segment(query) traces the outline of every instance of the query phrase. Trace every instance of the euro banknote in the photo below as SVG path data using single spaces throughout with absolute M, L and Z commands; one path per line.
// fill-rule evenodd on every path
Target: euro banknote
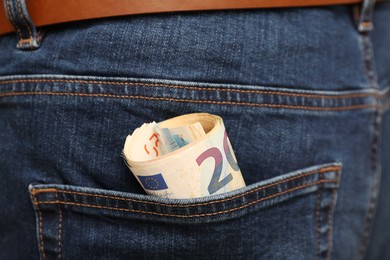
M 123 153 L 127 165 L 147 194 L 170 198 L 195 198 L 228 192 L 246 186 L 243 178 L 221 117 L 206 113 L 195 113 L 180 116 L 160 122 L 145 123 L 126 138 Z

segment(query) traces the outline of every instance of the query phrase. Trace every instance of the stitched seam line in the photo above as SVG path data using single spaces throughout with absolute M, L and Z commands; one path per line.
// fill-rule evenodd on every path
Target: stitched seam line
M 65 80 L 33 79 L 23 79 L 19 80 L 12 80 L 0 81 L 0 85 L 14 83 L 68 83 L 91 84 L 96 84 L 119 85 L 140 86 L 161 87 L 171 88 L 178 89 L 182 89 L 206 91 L 222 91 L 226 92 L 249 93 L 255 94 L 276 95 L 280 95 L 297 97 L 318 98 L 343 99 L 351 98 L 370 97 L 381 97 L 382 95 L 378 93 L 360 93 L 340 95 L 332 95 L 310 94 L 302 94 L 277 91 L 250 90 L 235 89 L 223 88 L 199 87 L 185 86 L 177 85 L 173 85 L 158 83 L 129 82 L 102 81 L 76 80 Z
M 39 247 L 43 260 L 45 257 L 44 248 L 43 231 L 42 233 L 43 227 L 43 220 L 41 211 L 40 211 L 36 196 L 33 194 L 34 199 L 34 203 L 36 206 L 37 211 L 38 215 L 39 225 L 39 237 L 40 243 Z
M 207 205 L 229 201 L 238 198 L 242 197 L 248 194 L 254 193 L 258 191 L 294 180 L 316 174 L 316 173 L 320 173 L 320 174 L 333 171 L 339 171 L 342 167 L 332 166 L 322 168 L 311 171 L 295 176 L 273 183 L 250 190 L 241 194 L 236 195 L 222 200 L 199 203 L 190 204 L 182 205 L 173 205 L 160 203 L 156 202 L 152 202 L 134 199 L 118 197 L 119 196 L 112 196 L 82 192 L 78 192 L 65 190 L 53 189 L 49 188 L 49 189 L 35 190 L 31 191 L 35 194 L 44 193 L 50 193 L 55 192 L 80 195 L 85 196 L 104 198 L 127 201 L 136 202 L 147 204 L 151 204 L 169 207 L 181 207 L 196 206 Z
M 22 19 L 23 22 L 27 28 L 29 33 L 29 37 L 31 40 L 33 36 L 32 35 L 31 29 L 29 25 L 27 23 L 23 14 L 21 7 L 20 0 L 17 0 L 17 4 L 18 10 Z
M 19 37 L 19 39 L 22 39 L 23 38 L 21 34 L 20 28 L 19 27 L 15 22 L 13 18 L 13 14 L 11 12 L 9 0 L 6 0 L 7 10 L 9 18 L 9 19 L 11 23 L 16 29 L 18 33 Z
M 27 95 L 46 95 L 69 96 L 92 97 L 97 97 L 118 98 L 122 99 L 124 98 L 141 99 L 150 100 L 165 101 L 195 103 L 211 104 L 228 105 L 238 105 L 258 107 L 280 108 L 293 109 L 309 110 L 328 111 L 337 111 L 358 109 L 369 108 L 377 108 L 382 106 L 374 104 L 365 104 L 336 107 L 327 107 L 305 106 L 285 105 L 281 104 L 259 103 L 240 102 L 230 101 L 203 100 L 183 99 L 174 98 L 156 97 L 147 96 L 125 95 L 103 94 L 95 94 L 77 93 L 55 92 L 9 92 L 0 94 L 0 97 L 10 96 Z
M 331 205 L 329 206 L 328 213 L 328 229 L 327 242 L 327 246 L 326 259 L 330 259 L 330 255 L 332 247 L 332 243 L 333 227 L 333 221 L 332 210 L 335 206 L 336 189 L 332 191 L 332 195 Z
M 58 259 L 61 259 L 62 257 L 61 252 L 62 254 L 62 240 L 61 242 L 62 236 L 62 210 L 60 204 L 57 204 L 59 218 L 58 221 L 58 254 Z M 57 192 L 55 195 L 57 200 L 59 200 Z
M 316 214 L 316 221 L 317 241 L 317 259 L 320 259 L 321 255 L 321 237 L 320 224 L 321 226 L 320 220 L 321 200 L 321 185 L 318 189 L 317 193 Z M 321 177 L 323 175 L 320 175 L 320 180 L 322 180 Z
M 360 34 L 360 42 L 362 49 L 362 54 L 364 69 L 364 74 L 369 85 L 370 86 L 378 87 L 378 83 L 377 85 L 378 80 L 376 72 L 376 70 L 374 62 L 374 58 L 373 49 L 371 41 L 367 32 L 364 32 Z
M 27 39 L 21 39 L 19 40 L 19 44 L 26 44 L 27 43 L 28 44 L 32 44 L 33 38 L 31 37 Z
M 378 172 L 378 164 L 380 164 L 379 152 L 380 142 L 379 137 L 380 139 L 380 126 L 381 114 L 379 110 L 374 114 L 373 127 L 374 129 L 373 134 L 373 138 L 370 152 L 372 181 L 372 185 L 369 190 L 369 200 L 368 209 L 367 213 L 365 217 L 365 222 L 360 247 L 358 259 L 363 259 L 365 255 L 368 242 L 370 234 L 372 229 L 372 225 L 376 208 L 378 197 L 376 189 L 379 189 L 379 184 L 377 178 L 380 178 L 380 172 Z
M 59 222 L 58 227 L 59 231 L 58 232 L 58 248 L 59 246 L 58 258 L 61 259 L 62 257 L 62 210 L 60 206 L 59 207 Z
M 226 210 L 218 211 L 210 213 L 184 215 L 163 213 L 148 211 L 139 210 L 124 208 L 119 208 L 107 206 L 103 206 L 91 204 L 70 202 L 64 201 L 41 201 L 36 204 L 60 204 L 77 206 L 84 207 L 88 207 L 102 209 L 106 209 L 120 211 L 148 214 L 155 215 L 173 217 L 183 218 L 196 217 L 201 217 L 212 216 L 221 214 L 228 213 L 242 209 L 252 205 L 263 201 L 269 199 L 292 192 L 297 190 L 316 185 L 322 183 L 328 182 L 329 183 L 336 183 L 339 181 L 331 180 L 323 180 L 295 187 L 282 192 L 277 193 L 248 203 L 237 207 Z
M 292 177 L 273 183 L 263 186 L 254 189 L 222 200 L 199 203 L 181 205 L 165 204 L 156 202 L 144 201 L 135 199 L 125 198 L 115 196 L 111 196 L 98 194 L 94 194 L 83 192 L 76 192 L 72 191 L 62 190 L 55 189 L 54 193 L 55 192 L 85 196 L 95 197 L 133 202 L 146 204 L 150 204 L 162 206 L 167 207 L 188 207 L 208 205 L 230 201 L 235 199 L 240 198 L 252 193 L 262 190 L 297 179 L 320 173 L 320 174 L 333 171 L 339 171 L 342 167 L 331 166 L 320 169 L 315 170 L 302 174 Z M 40 193 L 52 193 L 54 189 L 44 189 L 42 190 L 33 190 L 32 192 L 34 196 Z

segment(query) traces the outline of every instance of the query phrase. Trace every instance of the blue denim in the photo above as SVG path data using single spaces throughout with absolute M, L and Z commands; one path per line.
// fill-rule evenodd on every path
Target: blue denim
M 377 4 L 374 13 L 374 29 L 370 32 L 358 32 L 351 5 L 309 8 L 199 12 L 145 15 L 85 21 L 40 28 L 42 39 L 40 47 L 34 50 L 15 48 L 15 34 L 0 36 L 0 259 L 318 259 L 390 259 L 390 207 L 388 203 L 390 196 L 390 90 L 390 4 Z M 194 199 L 166 199 L 146 195 L 125 164 L 121 152 L 126 136 L 145 122 L 160 121 L 179 115 L 194 112 L 206 112 L 222 116 L 247 187 L 224 194 Z

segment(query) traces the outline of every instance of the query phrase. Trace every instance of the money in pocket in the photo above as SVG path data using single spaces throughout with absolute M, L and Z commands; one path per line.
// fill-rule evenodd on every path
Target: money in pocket
M 126 138 L 123 153 L 126 161 L 130 169 L 144 189 L 147 194 L 170 198 L 194 198 L 229 192 L 246 186 L 243 178 L 221 117 L 205 113 L 195 113 L 180 116 L 158 123 L 145 123 Z

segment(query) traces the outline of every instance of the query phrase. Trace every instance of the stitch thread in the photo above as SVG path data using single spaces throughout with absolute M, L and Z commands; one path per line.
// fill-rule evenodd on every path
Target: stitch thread
M 338 172 L 342 168 L 337 166 L 331 166 L 315 170 L 299 175 L 295 176 L 273 183 L 263 186 L 257 188 L 222 200 L 206 202 L 197 203 L 181 205 L 171 204 L 166 204 L 155 202 L 138 200 L 136 199 L 124 198 L 115 196 L 111 196 L 98 194 L 92 194 L 83 192 L 79 192 L 63 190 L 53 189 L 33 190 L 34 195 L 41 193 L 53 193 L 51 192 L 57 193 L 57 192 L 69 194 L 73 194 L 77 195 L 94 197 L 105 198 L 117 200 L 127 201 L 139 203 L 156 205 L 168 207 L 188 207 L 209 205 L 218 203 L 222 203 L 246 196 L 246 195 L 257 192 L 257 191 L 262 190 L 284 183 L 301 178 L 316 174 L 316 173 L 320 173 L 320 174 L 332 171 Z
M 178 88 L 191 90 L 208 91 L 222 91 L 227 92 L 250 93 L 256 94 L 275 95 L 280 95 L 297 97 L 316 98 L 345 99 L 349 98 L 370 97 L 379 97 L 382 95 L 379 93 L 359 93 L 340 95 L 332 95 L 310 94 L 291 93 L 287 92 L 277 91 L 251 90 L 234 89 L 224 88 L 198 87 L 187 86 L 173 85 L 158 83 L 129 82 L 104 81 L 88 80 L 72 80 L 60 79 L 56 80 L 48 79 L 20 79 L 18 80 L 10 80 L 0 81 L 0 85 L 4 84 L 17 83 L 38 83 L 42 82 L 47 83 L 68 83 L 91 84 L 97 84 L 120 85 L 125 85 L 134 86 L 138 85 L 154 87 Z
M 31 45 L 33 41 L 33 38 L 31 37 L 27 39 L 20 39 L 19 42 L 20 45 L 25 44 L 30 44 Z
M 38 215 L 39 223 L 39 234 L 40 244 L 39 248 L 43 259 L 45 258 L 44 246 L 43 233 L 43 220 L 41 212 L 39 208 L 39 207 L 36 196 L 33 194 L 34 199 L 34 203 L 36 207 Z
M 336 111 L 351 110 L 369 108 L 375 109 L 380 107 L 380 105 L 372 104 L 365 104 L 345 106 L 335 107 L 327 107 L 305 106 L 262 103 L 237 102 L 233 101 L 200 100 L 186 99 L 171 98 L 159 97 L 128 95 L 104 94 L 94 94 L 80 93 L 58 92 L 52 92 L 9 92 L 0 94 L 0 97 L 12 96 L 29 95 L 41 95 L 64 96 L 94 97 L 102 97 L 124 99 L 143 99 L 148 100 L 167 101 L 178 102 L 211 104 L 228 105 L 239 105 L 257 107 L 279 108 L 294 109 L 310 110 L 311 111 L 315 110 L 322 111 Z
M 29 34 L 29 38 L 31 39 L 33 38 L 30 26 L 27 23 L 23 14 L 21 7 L 20 0 L 16 0 L 17 2 L 18 10 L 22 19 L 23 22 L 27 27 Z M 31 41 L 32 43 L 32 40 Z
M 40 189 L 33 188 L 31 191 L 31 194 L 35 195 L 34 196 L 40 193 L 43 193 L 39 191 L 43 190 L 47 193 L 51 192 L 55 192 L 59 189 L 52 188 Z
M 139 210 L 124 208 L 118 208 L 107 206 L 103 206 L 91 204 L 70 202 L 66 201 L 42 201 L 37 204 L 60 204 L 77 206 L 112 210 L 129 212 L 155 215 L 173 217 L 183 218 L 212 216 L 231 212 L 239 210 L 250 206 L 256 203 L 282 195 L 301 189 L 312 186 L 322 183 L 338 183 L 338 180 L 324 180 L 297 186 L 282 192 L 279 192 L 274 194 L 242 205 L 238 207 L 233 208 L 226 210 L 218 211 L 210 213 L 184 215 L 163 213 L 149 211 Z
M 360 25 L 366 28 L 368 28 L 372 27 L 372 22 L 362 21 Z

